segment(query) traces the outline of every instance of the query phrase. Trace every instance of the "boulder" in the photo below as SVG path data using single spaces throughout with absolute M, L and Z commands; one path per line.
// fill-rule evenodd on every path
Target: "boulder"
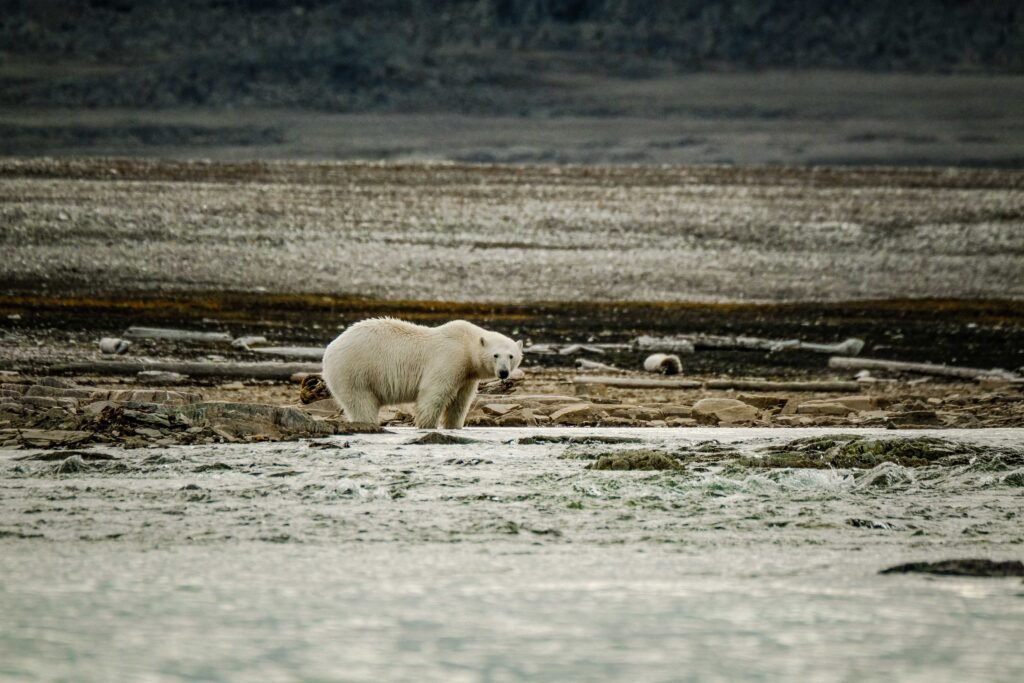
M 739 424 L 750 423 L 758 419 L 758 411 L 755 407 L 734 399 L 720 398 L 706 398 L 695 403 L 692 409 L 693 418 L 700 424 Z

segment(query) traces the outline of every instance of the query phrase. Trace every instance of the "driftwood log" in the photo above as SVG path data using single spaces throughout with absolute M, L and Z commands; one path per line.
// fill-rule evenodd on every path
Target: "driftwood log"
M 581 370 L 612 371 L 617 371 L 620 369 L 613 366 L 583 358 L 576 359 L 577 368 Z
M 858 392 L 862 387 L 856 382 L 832 381 L 780 382 L 749 380 L 711 380 L 704 382 L 691 380 L 646 379 L 638 378 L 595 376 L 591 377 L 577 376 L 572 380 L 575 385 L 597 385 L 624 388 L 647 389 L 732 389 L 749 391 L 834 392 Z
M 703 387 L 703 383 L 699 381 L 687 380 L 647 379 L 623 377 L 597 376 L 590 377 L 578 376 L 572 380 L 575 385 L 598 385 L 625 388 L 652 389 L 699 389 Z
M 173 372 L 194 377 L 217 377 L 247 379 L 289 380 L 294 373 L 319 373 L 322 366 L 318 363 L 236 362 L 166 361 L 135 361 L 119 360 L 112 361 L 78 362 L 51 365 L 48 370 L 55 373 L 100 374 L 107 375 L 134 375 L 142 371 L 156 371 Z
M 655 353 L 646 358 L 643 365 L 645 371 L 667 375 L 674 375 L 679 374 L 682 370 L 682 364 L 678 355 L 673 354 Z
M 842 342 L 831 344 L 822 344 L 802 341 L 797 339 L 779 340 L 742 336 L 703 335 L 699 334 L 674 337 L 658 337 L 642 336 L 635 339 L 633 345 L 635 349 L 655 352 L 689 354 L 699 348 L 757 350 L 773 352 L 799 350 L 820 353 L 854 356 L 860 353 L 864 345 L 863 339 L 849 338 Z
M 232 342 L 232 336 L 227 333 L 194 331 L 166 328 L 144 327 L 132 326 L 123 333 L 126 338 L 147 339 L 165 339 L 183 341 L 214 342 Z
M 829 361 L 829 367 L 839 369 L 862 370 L 883 370 L 891 372 L 905 372 L 930 375 L 956 377 L 975 380 L 986 378 L 1004 379 L 1008 381 L 1016 382 L 1023 381 L 1019 375 L 1000 369 L 986 369 L 925 363 L 902 362 L 878 359 L 860 358 L 832 357 Z
M 704 384 L 707 389 L 754 391 L 781 392 L 858 392 L 863 389 L 859 383 L 851 381 L 808 381 L 804 382 L 792 381 L 729 380 L 709 380 Z
M 248 347 L 246 350 L 260 354 L 278 356 L 299 359 L 317 361 L 321 361 L 326 347 L 284 346 L 269 346 L 265 347 Z

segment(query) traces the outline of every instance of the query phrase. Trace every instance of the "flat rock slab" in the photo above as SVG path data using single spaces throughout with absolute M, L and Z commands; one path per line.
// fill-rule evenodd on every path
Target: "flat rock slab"
M 738 400 L 722 398 L 707 398 L 696 402 L 692 409 L 692 415 L 699 422 L 705 422 L 725 424 L 739 424 L 752 422 L 758 418 L 758 410 L 753 406 Z
M 437 431 L 431 431 L 406 443 L 410 445 L 440 445 L 465 444 L 478 443 L 475 439 L 453 435 Z
M 1013 577 L 1024 576 L 1024 564 L 1020 561 L 996 561 L 985 559 L 973 558 L 969 559 L 957 559 L 932 562 L 918 562 L 899 565 L 879 571 L 883 574 L 925 573 L 937 575 L 958 576 L 989 577 Z
M 569 444 L 627 444 L 640 443 L 642 439 L 631 437 L 625 437 L 601 435 L 596 434 L 594 435 L 539 435 L 520 438 L 517 442 L 520 445 L 535 445 L 560 443 Z

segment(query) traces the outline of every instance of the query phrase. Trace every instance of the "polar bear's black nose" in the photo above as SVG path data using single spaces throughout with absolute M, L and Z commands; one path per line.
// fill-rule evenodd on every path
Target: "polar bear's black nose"
M 498 374 L 499 374 L 500 379 L 507 379 L 509 375 L 509 371 L 505 370 L 500 370 Z

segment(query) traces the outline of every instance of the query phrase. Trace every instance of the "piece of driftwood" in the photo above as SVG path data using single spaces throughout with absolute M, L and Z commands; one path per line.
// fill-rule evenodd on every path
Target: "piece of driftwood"
M 308 375 L 301 381 L 299 392 L 300 402 L 305 405 L 321 400 L 331 398 L 331 395 L 321 375 Z
M 225 377 L 247 379 L 289 380 L 294 373 L 319 373 L 322 366 L 318 363 L 246 362 L 163 361 L 112 361 L 78 362 L 51 365 L 48 371 L 56 373 L 103 374 L 112 375 L 134 375 L 142 371 L 155 371 L 174 372 L 193 377 Z
M 482 394 L 502 394 L 514 392 L 525 380 L 525 374 L 521 368 L 517 368 L 511 372 L 507 379 L 496 379 L 480 383 L 478 386 L 478 392 Z
M 633 342 L 633 347 L 639 350 L 688 355 L 695 353 L 695 347 L 692 340 L 684 338 L 656 337 L 647 336 L 639 336 Z
M 672 354 L 657 353 L 651 355 L 646 358 L 643 364 L 644 369 L 648 372 L 670 375 L 675 375 L 680 373 L 682 369 L 682 364 L 678 355 Z
M 250 347 L 254 344 L 258 344 L 267 343 L 268 340 L 264 336 L 251 335 L 235 338 L 231 343 L 232 347 L 244 350 L 250 350 Z
M 834 344 L 823 344 L 803 341 L 795 339 L 779 340 L 742 336 L 705 335 L 698 334 L 673 337 L 660 337 L 642 336 L 635 339 L 633 345 L 636 349 L 669 353 L 691 354 L 697 348 L 757 350 L 775 352 L 799 350 L 820 353 L 855 356 L 863 349 L 864 341 L 856 338 L 850 338 Z
M 862 389 L 857 382 L 829 381 L 811 382 L 778 382 L 751 380 L 711 380 L 704 382 L 693 380 L 677 380 L 598 376 L 577 376 L 572 380 L 575 385 L 599 385 L 623 388 L 651 389 L 732 389 L 749 391 L 832 392 L 857 392 Z
M 266 347 L 251 347 L 247 349 L 248 351 L 266 355 L 271 355 L 299 359 L 321 361 L 326 347 L 283 346 L 268 346 Z
M 730 389 L 747 391 L 790 392 L 860 392 L 862 388 L 859 383 L 851 381 L 809 381 L 805 382 L 787 381 L 734 380 L 709 380 L 704 384 L 707 389 L 729 390 Z
M 583 376 L 573 377 L 573 383 L 577 385 L 596 385 L 611 386 L 623 388 L 652 389 L 698 389 L 703 387 L 703 383 L 698 381 L 686 380 L 644 379 L 639 378 L 598 376 L 587 377 Z
M 167 328 L 141 327 L 132 326 L 123 333 L 125 337 L 134 338 L 157 339 L 166 339 L 182 341 L 217 342 L 232 342 L 231 334 L 226 333 L 185 330 Z
M 987 369 L 924 363 L 905 362 L 876 359 L 862 358 L 832 357 L 829 361 L 829 368 L 857 370 L 863 369 L 872 370 L 885 370 L 891 372 L 905 372 L 930 375 L 956 377 L 975 380 L 987 378 L 1004 379 L 1008 381 L 1021 381 L 1020 376 L 1002 369 Z
M 534 344 L 527 346 L 523 349 L 523 354 L 540 355 L 554 355 L 558 354 L 558 349 L 554 346 L 550 344 Z
M 585 370 L 614 371 L 619 371 L 619 368 L 606 364 L 582 358 L 576 360 L 577 369 Z
M 125 353 L 131 345 L 131 342 L 123 339 L 108 337 L 100 338 L 99 345 L 101 353 L 119 355 Z
M 581 353 L 591 353 L 599 355 L 602 355 L 606 352 L 601 348 L 595 345 L 581 344 L 572 344 L 561 348 L 558 352 L 561 355 L 575 355 Z

